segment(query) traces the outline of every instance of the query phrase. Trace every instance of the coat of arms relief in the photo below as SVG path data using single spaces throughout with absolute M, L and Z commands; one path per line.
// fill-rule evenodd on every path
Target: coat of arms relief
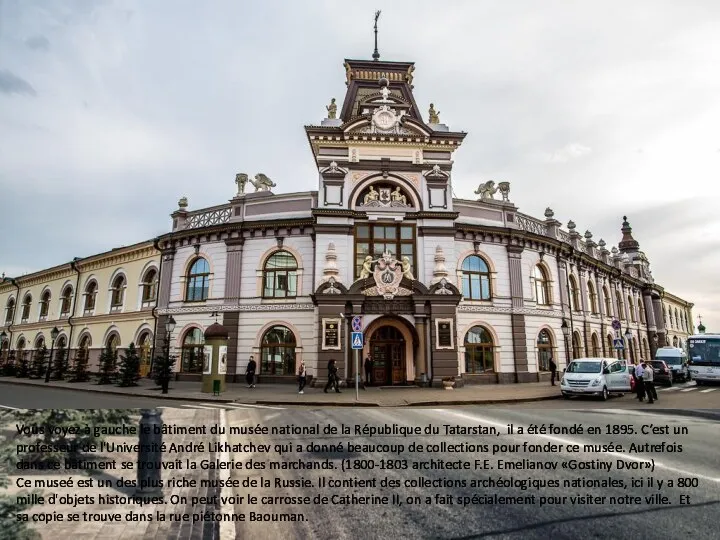
M 389 301 L 396 296 L 408 296 L 412 294 L 411 290 L 399 286 L 404 277 L 414 281 L 411 265 L 409 257 L 403 257 L 401 261 L 397 260 L 391 252 L 385 252 L 379 259 L 373 260 L 372 256 L 367 256 L 364 261 L 362 270 L 360 275 L 360 279 L 367 279 L 372 275 L 375 282 L 375 286 L 365 290 L 364 294 L 368 296 L 382 296 Z
M 410 207 L 407 195 L 403 192 L 399 186 L 394 188 L 387 186 L 381 186 L 371 185 L 368 190 L 361 199 L 361 201 L 358 207 L 378 207 L 382 208 L 395 207 Z

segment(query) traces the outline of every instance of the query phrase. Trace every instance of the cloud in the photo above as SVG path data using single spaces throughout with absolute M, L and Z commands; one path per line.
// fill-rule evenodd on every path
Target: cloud
M 565 163 L 573 159 L 579 158 L 589 154 L 592 152 L 591 148 L 578 143 L 571 143 L 552 153 L 543 153 L 543 160 L 549 163 Z
M 7 94 L 16 94 L 36 96 L 36 91 L 30 83 L 6 69 L 4 70 L 0 70 L 0 92 Z
M 48 51 L 50 47 L 50 43 L 48 39 L 44 36 L 40 35 L 36 35 L 29 38 L 25 41 L 25 44 L 29 49 L 34 50 Z

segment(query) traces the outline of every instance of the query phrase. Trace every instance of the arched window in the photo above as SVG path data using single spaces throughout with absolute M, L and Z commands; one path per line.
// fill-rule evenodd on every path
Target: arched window
M 465 347 L 465 369 L 467 373 L 490 373 L 495 371 L 494 366 L 494 350 L 492 338 L 490 332 L 481 326 L 474 326 L 466 334 L 464 343 Z
M 39 335 L 36 339 L 35 341 L 34 348 L 37 350 L 42 348 L 45 344 L 45 339 L 43 335 Z
M 582 352 L 581 337 L 578 331 L 573 333 L 572 339 L 573 359 L 582 357 Z
M 185 334 L 182 342 L 181 351 L 181 370 L 186 373 L 202 373 L 204 353 L 204 334 L 202 330 L 198 328 L 193 328 Z
M 261 373 L 275 375 L 294 375 L 295 371 L 296 340 L 294 335 L 291 330 L 283 326 L 275 326 L 266 331 L 262 339 L 261 348 Z
M 295 257 L 290 253 L 286 251 L 277 251 L 266 260 L 263 272 L 263 298 L 291 298 L 297 296 L 297 274 L 298 266 Z
M 663 314 L 664 323 L 667 328 L 668 324 L 667 312 L 665 304 L 662 304 Z
M 66 349 L 67 347 L 67 338 L 63 335 L 58 338 L 56 342 L 55 347 L 57 349 Z
M 72 287 L 70 285 L 66 286 L 61 295 L 61 307 L 60 311 L 61 311 L 60 315 L 65 316 L 69 314 L 71 309 L 72 295 L 73 291 Z
M 142 280 L 142 304 L 149 303 L 156 301 L 157 289 L 157 272 L 154 268 L 150 268 L 145 274 Z
M 608 356 L 612 356 L 613 355 L 614 347 L 614 340 L 612 334 L 608 334 L 607 337 L 607 346 Z
M 7 362 L 9 354 L 9 341 L 8 339 L 4 339 L 0 344 L 0 359 L 3 363 Z
M 540 265 L 534 265 L 532 275 L 534 281 L 534 285 L 536 301 L 538 305 L 550 305 L 549 282 L 548 277 L 545 269 Z
M 651 358 L 650 353 L 650 351 L 648 341 L 646 338 L 643 338 L 642 343 L 644 359 L 647 360 Z
M 619 291 L 616 291 L 617 314 L 618 321 L 619 320 L 625 320 L 624 306 L 623 304 L 622 297 Z
M 570 275 L 569 281 L 570 287 L 570 294 L 572 305 L 571 309 L 574 311 L 581 311 L 580 303 L 579 288 L 576 280 L 574 275 Z
M 608 289 L 605 285 L 603 288 L 603 292 L 605 308 L 605 316 L 611 318 L 613 315 L 612 303 L 610 294 Z
M 97 284 L 94 280 L 87 284 L 85 289 L 85 293 L 84 312 L 91 312 L 95 309 L 97 292 Z
M 116 333 L 112 333 L 107 339 L 106 343 L 106 347 L 107 347 L 113 352 L 117 352 L 117 350 L 120 345 L 120 338 L 118 334 Z
M 598 300 L 596 290 L 594 285 L 592 281 L 588 279 L 587 285 L 588 289 L 590 309 L 592 314 L 598 314 Z
M 677 307 L 675 310 L 675 327 L 679 329 L 680 328 L 679 317 Z
M 138 340 L 138 353 L 140 360 L 140 376 L 145 377 L 149 373 L 152 354 L 152 341 L 150 332 L 144 332 Z
M 209 282 L 210 270 L 208 261 L 203 258 L 198 258 L 193 263 L 190 268 L 187 278 L 186 295 L 186 301 L 205 301 L 209 296 Z M 199 366 L 202 368 L 202 361 Z
M 16 304 L 14 298 L 10 298 L 6 305 L 6 312 L 5 321 L 6 325 L 11 325 L 14 319 L 15 309 Z
M 23 361 L 27 358 L 26 343 L 25 339 L 21 337 L 18 341 L 17 344 L 17 358 L 18 362 L 22 362 Z
M 538 371 L 550 371 L 550 365 L 549 363 L 553 356 L 553 344 L 551 335 L 549 331 L 543 328 L 538 335 L 537 341 L 538 357 Z
M 678 347 L 678 340 L 677 336 L 674 336 L 672 341 L 673 345 L 673 347 Z
M 120 274 L 121 275 L 116 276 L 111 286 L 111 310 L 118 310 L 123 307 L 124 299 L 124 294 L 126 286 L 126 281 L 124 275 Z
M 599 340 L 597 334 L 593 333 L 591 338 L 592 350 L 592 356 L 595 357 L 602 357 L 601 348 Z
M 39 319 L 44 321 L 48 317 L 49 309 L 51 298 L 51 294 L 49 290 L 43 293 L 41 297 Z
M 645 309 L 643 303 L 642 297 L 638 297 L 638 311 L 641 324 L 645 325 L 646 323 Z
M 32 298 L 31 294 L 27 294 L 24 299 L 22 309 L 21 318 L 21 322 L 27 322 L 29 318 L 31 308 Z
M 462 265 L 462 277 L 463 295 L 466 300 L 487 300 L 491 299 L 490 281 L 490 272 L 487 263 L 480 257 L 476 255 L 472 255 L 465 258 Z
M 635 323 L 636 321 L 635 308 L 634 303 L 631 296 L 628 296 L 627 301 L 628 299 L 628 309 L 631 323 Z

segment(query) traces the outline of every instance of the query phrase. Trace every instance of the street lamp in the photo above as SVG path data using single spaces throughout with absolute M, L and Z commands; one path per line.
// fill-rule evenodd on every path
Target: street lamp
M 568 342 L 569 335 L 570 333 L 570 329 L 566 319 L 562 318 L 561 328 L 564 338 L 566 358 L 566 365 L 569 365 L 570 361 Z
M 5 331 L 1 331 L 3 332 L 0 332 L 0 355 L 2 355 L 3 348 L 3 344 L 4 344 L 7 337 L 7 333 Z M 7 357 L 3 359 L 2 360 L 4 364 L 7 360 Z M 9 344 L 8 346 L 8 354 L 9 352 Z
M 55 342 L 60 332 L 58 328 L 54 327 L 50 332 L 51 338 L 51 349 L 50 354 L 48 360 L 48 365 L 45 379 L 45 383 L 49 383 L 51 371 L 53 354 Z
M 626 327 L 626 330 L 624 335 L 627 342 L 630 355 L 630 360 L 633 365 L 635 364 L 634 360 L 633 351 L 632 340 L 633 336 L 629 327 Z
M 169 385 L 170 373 L 170 346 L 171 336 L 176 326 L 176 320 L 170 315 L 165 325 L 166 334 L 165 335 L 164 359 L 161 367 L 160 380 L 163 394 L 167 394 Z

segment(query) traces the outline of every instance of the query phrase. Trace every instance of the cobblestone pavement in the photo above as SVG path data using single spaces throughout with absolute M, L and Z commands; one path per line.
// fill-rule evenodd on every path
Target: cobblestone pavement
M 179 487 L 162 489 L 166 504 L 100 503 L 99 496 L 132 496 L 135 490 L 131 487 L 116 487 L 121 477 L 134 480 L 137 476 L 137 469 L 122 471 L 120 462 L 137 462 L 138 453 L 130 452 L 99 453 L 95 454 L 118 462 L 117 470 L 106 470 L 90 475 L 74 471 L 70 474 L 24 473 L 11 475 L 10 495 L 17 493 L 16 479 L 20 477 L 51 480 L 72 478 L 76 484 L 79 479 L 111 480 L 113 487 L 73 488 L 43 488 L 44 495 L 56 494 L 60 496 L 81 497 L 87 495 L 94 497 L 94 503 L 75 507 L 71 504 L 38 505 L 30 509 L 29 516 L 56 512 L 64 515 L 64 521 L 44 525 L 32 525 L 45 539 L 70 538 L 74 540 L 214 540 L 220 537 L 218 521 L 174 521 L 175 516 L 209 513 L 217 513 L 219 509 L 217 504 L 191 504 L 191 497 L 212 497 L 220 491 L 216 488 L 200 487 L 200 479 L 215 479 L 216 470 L 185 469 L 186 460 L 198 464 L 201 459 L 216 460 L 216 452 L 208 452 L 208 443 L 218 440 L 216 435 L 175 435 L 167 434 L 162 437 L 165 444 L 187 445 L 176 453 L 163 455 L 163 461 L 168 463 L 180 458 L 183 468 L 179 470 L 162 470 L 162 477 L 165 482 L 172 477 L 193 479 L 197 481 L 197 488 Z M 169 409 L 162 412 L 165 425 L 174 424 L 185 426 L 210 426 L 218 422 L 221 411 L 206 409 Z M 91 514 L 119 514 L 123 517 L 120 523 L 85 521 L 68 522 L 70 513 Z M 109 437 L 106 442 L 136 444 L 137 437 Z M 188 451 L 187 444 L 205 442 L 205 452 Z M 127 521 L 130 516 L 138 517 L 146 514 L 154 516 L 152 521 Z M 163 522 L 154 518 L 160 513 L 166 518 Z M 138 416 L 132 422 L 140 421 Z

